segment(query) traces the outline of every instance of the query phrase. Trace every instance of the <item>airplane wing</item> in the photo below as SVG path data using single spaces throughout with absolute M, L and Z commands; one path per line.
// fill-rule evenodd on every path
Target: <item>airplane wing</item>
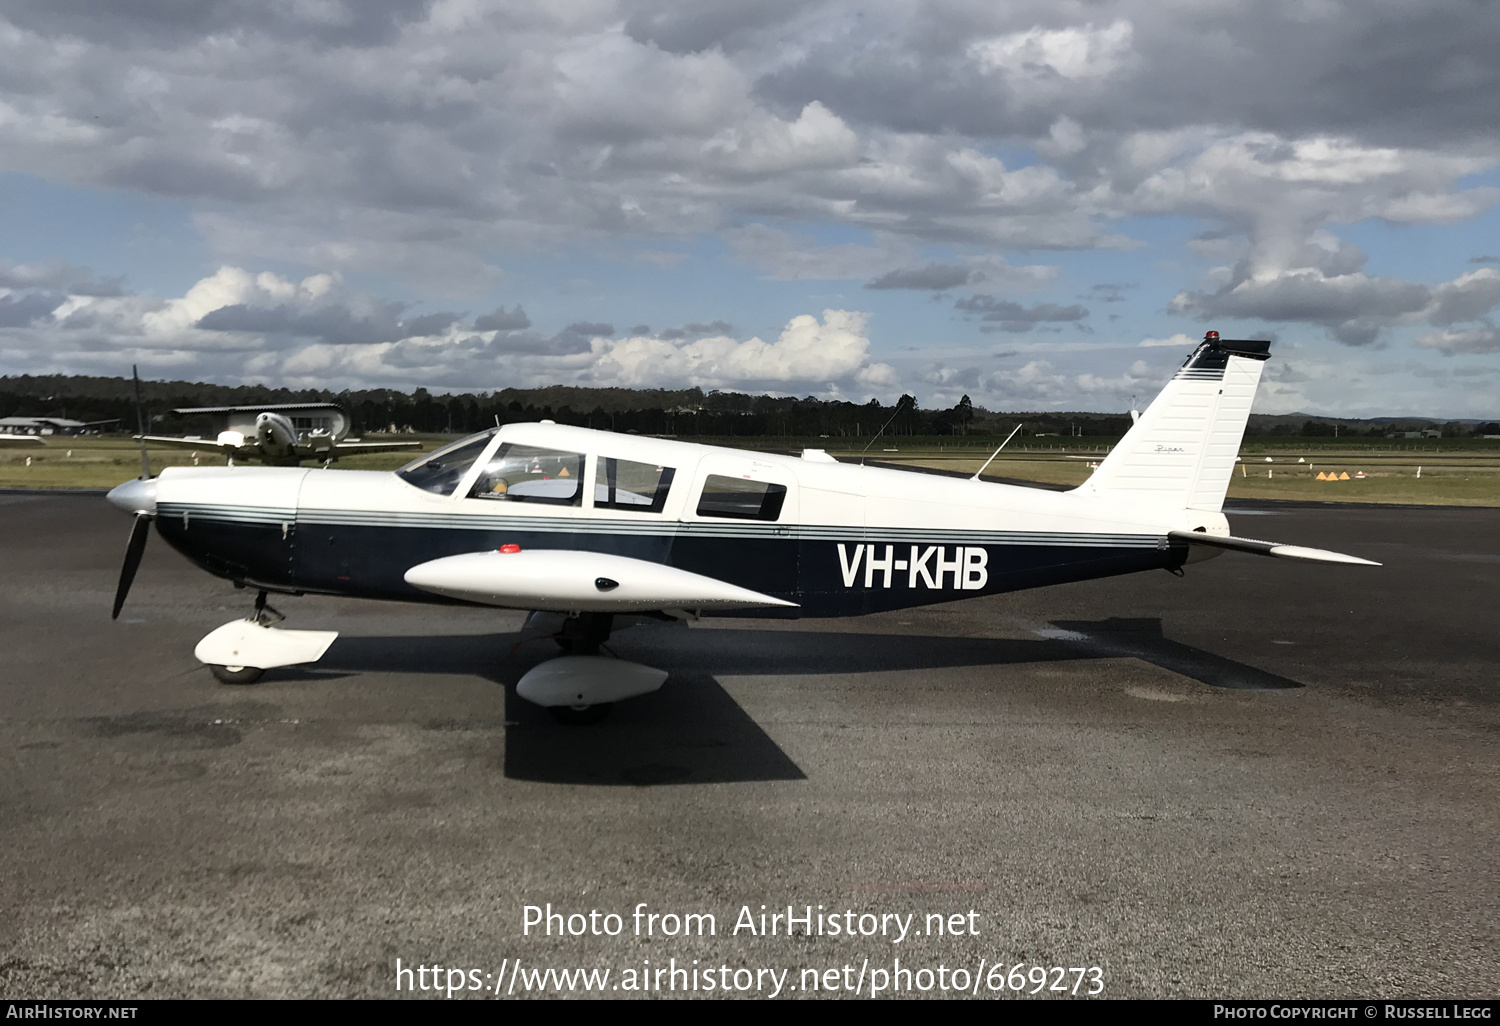
M 41 436 L 16 434 L 0 433 L 0 444 L 27 444 L 46 445 L 45 441 Z
M 424 591 L 478 603 L 513 608 L 568 612 L 642 612 L 671 609 L 794 607 L 798 604 L 698 574 L 653 562 L 613 554 L 560 549 L 548 550 L 536 549 L 523 552 L 492 550 L 444 557 L 416 565 L 404 574 L 406 582 Z
M 231 456 L 240 455 L 242 447 L 205 438 L 192 439 L 175 436 L 136 435 L 133 439 L 139 441 L 143 440 L 152 444 L 210 452 L 216 452 Z
M 1172 541 L 1181 542 L 1255 554 L 1303 561 L 1381 566 L 1377 562 L 1333 551 L 1230 536 L 1217 536 L 1201 532 L 1181 531 L 1169 531 L 1168 536 Z
M 306 458 L 327 459 L 330 452 L 333 456 L 354 455 L 364 455 L 397 451 L 407 451 L 424 448 L 425 443 L 418 441 L 392 442 L 357 442 L 337 441 L 327 449 L 321 449 L 311 446 L 298 444 L 299 455 L 305 454 Z

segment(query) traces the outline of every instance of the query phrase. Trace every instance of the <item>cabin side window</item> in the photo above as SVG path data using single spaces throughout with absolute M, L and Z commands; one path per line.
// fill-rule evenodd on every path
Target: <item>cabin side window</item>
M 596 508 L 614 509 L 653 513 L 663 512 L 675 473 L 674 468 L 611 458 L 600 458 L 596 480 L 594 504 Z
M 697 508 L 698 516 L 765 521 L 775 521 L 779 518 L 787 491 L 785 485 L 717 475 L 708 475 Z
M 501 446 L 480 473 L 470 493 L 470 497 L 496 501 L 527 502 L 571 506 L 580 506 L 582 497 L 584 456 L 578 453 L 508 443 Z
M 410 485 L 441 495 L 449 495 L 455 490 L 467 472 L 491 442 L 496 428 L 477 435 L 462 439 L 415 460 L 398 470 L 397 474 Z

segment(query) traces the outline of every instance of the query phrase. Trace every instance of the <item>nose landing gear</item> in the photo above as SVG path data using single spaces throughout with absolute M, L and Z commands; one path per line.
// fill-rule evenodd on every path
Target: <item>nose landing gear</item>
M 222 683 L 233 685 L 248 685 L 256 683 L 262 676 L 264 672 L 263 668 L 232 665 L 214 664 L 209 664 L 209 668 L 213 676 Z
M 253 617 L 227 623 L 203 638 L 195 649 L 195 656 L 209 667 L 216 679 L 225 684 L 246 685 L 256 683 L 267 668 L 314 662 L 320 659 L 337 636 L 337 632 L 286 630 L 273 626 L 287 619 L 285 615 L 267 604 L 267 593 L 263 590 L 257 594 Z

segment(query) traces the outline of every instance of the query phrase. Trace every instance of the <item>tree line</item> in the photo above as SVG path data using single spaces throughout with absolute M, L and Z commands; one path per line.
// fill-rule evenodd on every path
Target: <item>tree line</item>
M 353 433 L 410 432 L 421 434 L 465 434 L 498 424 L 546 419 L 577 426 L 653 435 L 732 437 L 773 436 L 867 438 L 882 430 L 888 436 L 1002 436 L 1023 421 L 1025 436 L 1119 438 L 1132 423 L 1127 413 L 1067 412 L 996 412 L 974 405 L 967 395 L 951 408 L 922 408 L 915 396 L 903 395 L 895 404 L 760 395 L 695 388 L 663 390 L 561 386 L 433 396 L 425 387 L 409 393 L 391 389 L 346 390 L 273 388 L 261 385 L 232 386 L 188 381 L 141 381 L 142 404 L 152 432 L 191 433 L 209 426 L 202 419 L 174 415 L 172 409 L 187 407 L 327 402 L 341 405 L 353 418 Z M 0 416 L 59 416 L 81 421 L 117 421 L 119 431 L 135 431 L 134 383 L 129 378 L 49 375 L 0 376 Z M 1500 425 L 1385 418 L 1364 421 L 1298 416 L 1251 416 L 1250 435 L 1341 436 L 1383 436 L 1394 431 L 1438 428 L 1452 436 L 1500 433 Z

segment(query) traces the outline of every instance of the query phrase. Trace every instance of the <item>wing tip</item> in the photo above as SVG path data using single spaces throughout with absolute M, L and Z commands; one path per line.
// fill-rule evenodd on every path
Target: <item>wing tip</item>
M 1359 557 L 1327 550 L 1291 545 L 1275 545 L 1269 549 L 1267 554 L 1277 557 L 1316 562 L 1358 565 L 1383 566 L 1383 564 Z

